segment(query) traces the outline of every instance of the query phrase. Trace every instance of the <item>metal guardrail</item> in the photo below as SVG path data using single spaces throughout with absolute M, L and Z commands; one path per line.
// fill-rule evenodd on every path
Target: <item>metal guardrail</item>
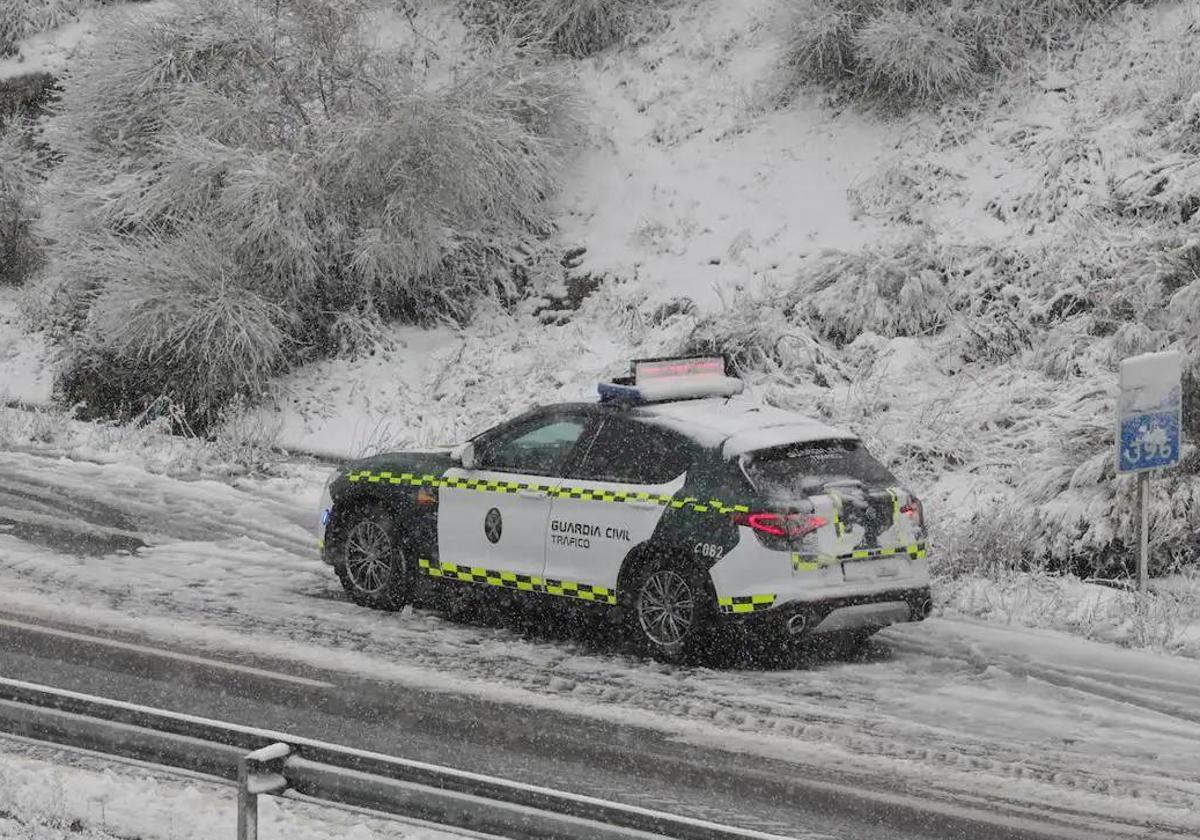
M 784 840 L 777 836 L 628 805 L 282 734 L 0 678 L 0 731 L 117 756 L 143 760 L 238 781 L 239 789 L 238 840 L 253 840 L 257 835 L 257 796 L 292 791 L 320 800 L 365 808 L 460 829 L 512 838 L 591 840 L 646 840 Z

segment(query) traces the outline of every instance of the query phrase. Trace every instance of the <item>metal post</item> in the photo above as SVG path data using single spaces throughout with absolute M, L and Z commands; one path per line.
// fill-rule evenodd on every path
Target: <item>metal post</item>
M 258 840 L 258 822 L 257 799 L 259 794 L 279 794 L 288 788 L 288 782 L 283 774 L 285 761 L 291 753 L 291 748 L 287 743 L 277 742 L 242 756 L 238 763 L 238 803 L 237 840 Z
M 1138 592 L 1146 593 L 1148 580 L 1149 540 L 1149 472 L 1141 472 L 1138 476 L 1138 500 L 1140 511 L 1140 546 L 1138 564 Z
M 237 840 L 258 840 L 258 827 L 257 794 L 250 792 L 248 783 L 250 773 L 249 760 L 245 756 L 238 762 L 238 793 Z

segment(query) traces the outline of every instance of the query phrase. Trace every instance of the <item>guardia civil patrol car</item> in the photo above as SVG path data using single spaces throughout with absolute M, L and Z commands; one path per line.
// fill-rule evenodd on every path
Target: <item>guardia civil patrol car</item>
M 358 461 L 335 475 L 326 490 L 319 539 L 323 554 L 355 603 L 388 610 L 434 600 L 449 588 L 488 589 L 518 598 L 556 599 L 611 613 L 650 654 L 669 659 L 687 656 L 728 627 L 780 641 L 837 633 L 860 642 L 888 623 L 923 620 L 931 609 L 922 504 L 848 431 L 743 398 L 743 382 L 728 375 L 725 358 L 635 360 L 631 375 L 600 385 L 598 401 L 542 406 L 503 423 L 452 450 L 390 453 Z

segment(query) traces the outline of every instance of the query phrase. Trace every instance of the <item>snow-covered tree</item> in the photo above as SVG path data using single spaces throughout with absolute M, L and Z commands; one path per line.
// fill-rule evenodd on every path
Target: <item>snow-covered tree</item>
M 198 0 L 149 20 L 132 20 L 107 38 L 67 76 L 60 114 L 49 125 L 48 138 L 63 159 L 46 189 L 51 266 L 48 292 L 71 357 L 63 383 L 70 397 L 88 397 L 95 412 L 135 411 L 161 396 L 178 403 L 194 423 L 210 421 L 234 394 L 258 395 L 271 375 L 299 359 L 334 352 L 381 316 L 424 322 L 465 315 L 474 298 L 502 284 L 516 248 L 550 227 L 544 201 L 555 188 L 555 168 L 568 99 L 552 76 L 501 46 L 486 48 L 436 77 L 416 71 L 402 50 L 367 38 L 368 28 L 406 26 L 403 19 L 369 3 L 337 0 Z M 86 386 L 96 376 L 105 380 L 103 392 Z

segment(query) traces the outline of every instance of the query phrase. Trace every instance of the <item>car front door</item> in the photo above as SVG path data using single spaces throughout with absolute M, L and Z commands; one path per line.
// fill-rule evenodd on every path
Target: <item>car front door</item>
M 476 441 L 474 468 L 453 468 L 443 476 L 445 484 L 439 492 L 438 536 L 439 558 L 426 572 L 434 576 L 537 592 L 545 560 L 546 535 L 552 495 L 560 484 L 561 469 L 589 428 L 588 418 L 566 414 L 545 414 Z
M 609 417 L 580 456 L 576 459 L 551 506 L 546 548 L 545 576 L 548 587 L 564 589 L 558 594 L 605 603 L 615 603 L 617 578 L 628 551 L 651 537 L 667 508 L 667 502 L 683 485 L 693 454 L 692 445 L 675 434 L 635 421 Z

